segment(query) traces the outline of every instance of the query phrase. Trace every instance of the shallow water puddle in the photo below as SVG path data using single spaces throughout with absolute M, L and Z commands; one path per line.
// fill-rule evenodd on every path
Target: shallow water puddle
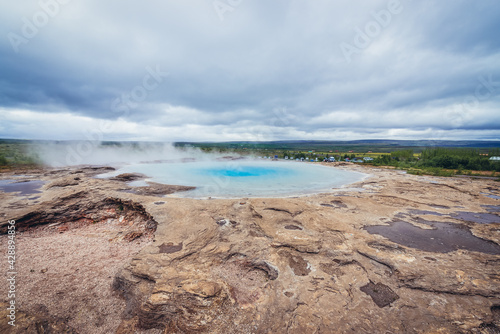
M 487 206 L 483 205 L 483 207 L 487 208 L 487 213 L 460 211 L 454 212 L 450 214 L 444 214 L 437 212 L 425 210 L 411 209 L 408 210 L 408 213 L 400 213 L 396 215 L 397 218 L 401 218 L 403 219 L 409 215 L 411 216 L 416 215 L 426 215 L 445 216 L 459 220 L 481 224 L 487 224 L 500 223 L 500 216 L 493 213 L 498 213 L 500 206 Z M 426 223 L 433 223 L 423 219 L 419 217 L 413 217 L 416 221 Z
M 500 213 L 500 206 L 490 205 L 482 205 L 481 207 L 485 208 L 488 212 L 499 213 Z
M 30 195 L 34 194 L 41 193 L 40 189 L 46 182 L 38 180 L 31 181 L 21 182 L 14 180 L 0 180 L 0 191 L 7 192 L 20 192 L 20 195 Z
M 431 222 L 425 221 L 434 229 L 423 229 L 407 222 L 399 220 L 389 222 L 389 226 L 380 225 L 366 226 L 365 229 L 371 234 L 378 234 L 392 241 L 401 245 L 430 252 L 446 253 L 460 249 L 498 255 L 500 254 L 500 245 L 488 240 L 482 239 L 474 236 L 466 226 L 460 224 L 439 222 Z
M 496 195 L 491 193 L 492 194 L 486 193 L 480 193 L 482 194 L 489 198 L 498 199 L 500 199 L 500 196 Z
M 460 211 L 451 214 L 451 217 L 461 220 L 471 222 L 482 224 L 500 223 L 500 216 L 497 215 L 492 213 L 482 213 L 468 212 Z

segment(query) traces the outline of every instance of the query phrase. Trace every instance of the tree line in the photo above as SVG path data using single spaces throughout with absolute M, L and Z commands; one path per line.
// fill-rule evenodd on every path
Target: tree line
M 458 148 L 426 148 L 421 152 L 420 156 L 416 156 L 411 149 L 400 150 L 392 152 L 374 159 L 373 165 L 386 165 L 405 168 L 413 167 L 418 168 L 438 168 L 458 170 L 493 171 L 500 172 L 500 161 L 489 160 L 491 156 L 500 156 L 500 148 L 491 149 L 486 153 L 482 153 L 476 149 Z

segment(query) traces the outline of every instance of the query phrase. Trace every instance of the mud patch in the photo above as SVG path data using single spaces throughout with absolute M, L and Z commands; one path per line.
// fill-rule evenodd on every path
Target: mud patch
M 371 297 L 372 299 L 378 307 L 382 308 L 389 305 L 400 298 L 391 288 L 381 283 L 375 284 L 371 282 L 366 285 L 361 287 L 360 290 Z
M 306 276 L 311 272 L 309 263 L 303 258 L 299 255 L 290 253 L 285 251 L 283 251 L 279 253 L 279 254 L 288 258 L 288 263 L 293 272 L 296 276 Z
M 165 253 L 169 254 L 177 252 L 182 250 L 183 246 L 183 242 L 182 242 L 177 245 L 175 245 L 172 243 L 163 243 L 163 244 L 159 246 L 159 253 Z
M 438 222 L 426 222 L 434 228 L 432 229 L 423 229 L 414 225 L 403 221 L 397 220 L 389 223 L 389 226 L 376 225 L 372 226 L 366 226 L 365 229 L 371 234 L 378 234 L 398 244 L 405 246 L 430 252 L 446 253 L 461 249 L 497 255 L 500 255 L 500 246 L 492 241 L 479 238 L 473 235 L 467 227 L 461 224 Z

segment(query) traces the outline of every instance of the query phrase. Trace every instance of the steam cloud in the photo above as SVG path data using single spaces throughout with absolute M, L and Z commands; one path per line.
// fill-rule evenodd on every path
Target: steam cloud
M 176 147 L 171 143 L 107 143 L 84 141 L 73 141 L 69 142 L 57 142 L 40 144 L 34 145 L 31 149 L 42 161 L 46 165 L 52 167 L 58 167 L 82 165 L 119 165 L 133 163 L 166 161 L 178 161 L 183 159 L 212 160 L 221 156 L 221 154 L 215 153 L 207 154 L 197 148 L 189 147 Z

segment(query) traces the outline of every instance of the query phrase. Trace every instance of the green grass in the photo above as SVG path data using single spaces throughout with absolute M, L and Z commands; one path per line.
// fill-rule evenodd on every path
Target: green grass
M 23 167 L 35 167 L 41 165 L 41 161 L 37 155 L 31 151 L 31 142 L 6 142 L 2 140 L 0 143 L 0 169 L 7 169 Z

